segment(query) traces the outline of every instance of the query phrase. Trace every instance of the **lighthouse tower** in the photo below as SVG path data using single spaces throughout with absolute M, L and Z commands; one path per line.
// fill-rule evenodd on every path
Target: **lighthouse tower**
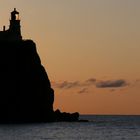
M 11 12 L 11 17 L 9 31 L 11 35 L 10 39 L 11 37 L 11 40 L 21 40 L 22 38 L 21 34 L 20 25 L 19 12 L 16 11 L 16 8 L 13 9 L 15 10 Z

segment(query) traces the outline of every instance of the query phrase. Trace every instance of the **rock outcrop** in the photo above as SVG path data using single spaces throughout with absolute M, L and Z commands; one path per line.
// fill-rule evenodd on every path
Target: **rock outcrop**
M 41 64 L 41 62 L 36 50 L 36 46 L 34 42 L 30 40 L 25 40 L 27 41 L 20 40 L 22 41 L 1 41 L 0 44 L 0 122 L 24 122 L 45 121 L 43 122 L 50 121 L 60 121 L 64 120 L 69 121 L 77 121 L 79 116 L 78 112 L 74 115 L 69 114 L 62 114 L 61 112 L 57 111 L 54 112 L 53 108 L 54 96 L 54 92 L 52 88 L 46 72 L 44 68 Z

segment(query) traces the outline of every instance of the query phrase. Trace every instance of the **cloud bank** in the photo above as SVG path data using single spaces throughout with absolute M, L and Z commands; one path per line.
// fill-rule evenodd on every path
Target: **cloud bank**
M 75 89 L 79 90 L 76 92 L 80 94 L 83 93 L 87 93 L 89 92 L 89 88 L 93 87 L 96 88 L 100 89 L 105 88 L 110 90 L 111 91 L 115 91 L 113 90 L 119 89 L 125 87 L 129 85 L 127 81 L 123 79 L 111 80 L 98 80 L 95 78 L 90 78 L 84 81 L 85 82 L 79 81 L 74 81 L 70 82 L 72 81 L 55 82 L 53 83 L 53 87 L 55 88 L 68 90 L 66 89 Z M 112 90 L 109 89 L 114 89 Z
M 128 85 L 128 83 L 124 80 L 109 80 L 105 81 L 101 81 L 96 83 L 96 87 L 99 88 L 118 88 L 123 87 Z
M 77 81 L 71 82 L 67 81 L 62 82 L 58 83 L 54 82 L 53 86 L 54 84 L 54 87 L 61 89 L 66 89 L 75 88 L 80 86 L 80 83 Z

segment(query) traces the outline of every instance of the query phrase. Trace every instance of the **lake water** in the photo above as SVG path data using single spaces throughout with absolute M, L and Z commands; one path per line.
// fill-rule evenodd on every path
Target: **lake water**
M 84 119 L 89 119 L 89 122 L 67 122 L 49 123 L 45 123 L 25 124 L 1 124 L 0 127 L 0 140 L 140 140 L 140 116 L 101 116 L 85 115 L 80 117 Z

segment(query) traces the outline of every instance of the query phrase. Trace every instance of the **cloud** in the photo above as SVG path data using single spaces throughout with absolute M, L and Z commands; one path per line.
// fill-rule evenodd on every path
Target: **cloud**
M 95 85 L 96 79 L 95 78 L 91 78 L 83 82 L 75 81 L 70 82 L 70 81 L 56 82 L 52 82 L 53 86 L 57 88 L 63 89 L 67 89 L 81 87 L 85 87 L 93 85 Z
M 96 85 L 97 88 L 118 88 L 123 87 L 128 85 L 128 84 L 125 80 L 119 79 L 121 80 L 113 80 L 101 81 L 97 82 Z
M 78 92 L 79 94 L 88 93 L 89 92 L 88 88 L 84 88 L 79 91 Z
M 59 83 L 54 83 L 54 85 L 56 88 L 65 89 L 75 88 L 80 86 L 80 83 L 77 81 L 72 82 L 66 81 Z
M 53 87 L 55 88 L 62 89 L 66 90 L 73 89 L 78 93 L 80 94 L 85 93 L 89 93 L 89 92 L 91 89 L 92 87 L 92 89 L 95 88 L 99 89 L 104 88 L 108 89 L 111 92 L 113 92 L 121 88 L 128 86 L 129 84 L 126 80 L 122 79 L 110 80 L 98 80 L 94 78 L 90 78 L 84 81 L 85 82 L 79 81 L 68 81 L 56 82 L 52 82 Z

